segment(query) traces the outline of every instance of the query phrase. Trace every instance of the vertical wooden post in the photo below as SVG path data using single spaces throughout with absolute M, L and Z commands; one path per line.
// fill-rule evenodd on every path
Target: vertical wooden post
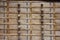
M 4 32 L 4 34 L 5 34 L 5 24 L 4 24 L 4 31 L 3 32 Z M 4 1 L 2 1 L 3 2 L 3 6 L 5 5 L 5 2 Z M 3 11 L 5 11 L 5 8 L 3 7 Z M 5 23 L 5 19 L 3 18 L 3 21 Z M 4 14 L 3 17 L 5 17 L 5 12 Z M 4 35 L 4 40 L 5 40 L 5 35 Z M 2 29 L 3 30 L 3 29 Z
M 42 11 L 43 7 L 43 4 L 41 4 L 41 15 L 40 13 L 41 20 L 40 18 L 41 27 L 40 25 L 41 31 L 41 40 L 44 40 L 43 35 L 43 16 L 44 18 L 43 13 L 43 9 Z
M 52 25 L 50 24 L 50 28 L 51 30 L 52 29 Z M 50 18 L 52 17 L 52 14 L 50 13 Z M 50 35 L 52 34 L 52 32 L 50 29 Z M 52 23 L 52 20 L 50 19 L 50 23 L 51 23 Z M 52 37 L 50 36 L 50 39 L 51 40 L 52 40 Z M 50 6 L 50 10 L 51 13 L 51 7 Z M 50 5 L 51 6 L 51 3 L 50 1 Z
M 20 4 L 18 4 L 18 13 L 17 17 L 19 18 L 17 20 L 18 24 L 18 28 L 17 32 L 18 36 L 18 40 L 20 40 L 20 30 L 21 30 L 19 26 L 20 24 L 19 19 L 20 21 L 20 16 L 19 17 L 18 15 L 20 15 L 20 8 Z
M 29 13 L 27 14 L 26 14 L 26 18 L 28 18 L 26 20 L 26 24 L 27 22 L 28 24 L 28 19 L 29 15 L 28 17 Z M 28 2 L 26 2 L 27 7 L 28 6 Z M 28 28 L 28 26 L 30 25 L 27 24 L 27 30 Z M 28 40 L 28 35 L 27 36 L 26 40 Z M 28 13 L 28 7 L 26 8 L 27 10 Z M 28 30 L 27 31 L 27 35 L 28 34 Z
M 32 18 L 32 6 L 31 8 L 32 3 L 30 1 L 30 18 L 31 18 Z M 30 29 L 30 34 L 32 34 L 32 27 L 30 24 Z M 32 35 L 30 35 L 30 40 L 32 40 Z M 30 23 L 31 24 L 32 24 L 32 20 L 30 19 Z
M 56 19 L 55 8 L 55 2 L 53 2 L 53 15 L 54 19 L 53 21 L 54 25 L 53 26 L 54 30 L 53 28 L 54 32 L 54 40 L 56 40 L 56 36 L 55 38 L 56 34 L 56 30 L 55 32 L 56 28 L 56 24 L 55 19 Z
M 9 34 L 9 1 L 7 0 L 7 14 L 6 12 L 7 16 L 7 24 L 6 22 L 7 26 L 7 34 Z M 7 39 L 9 40 L 9 36 L 7 36 Z

